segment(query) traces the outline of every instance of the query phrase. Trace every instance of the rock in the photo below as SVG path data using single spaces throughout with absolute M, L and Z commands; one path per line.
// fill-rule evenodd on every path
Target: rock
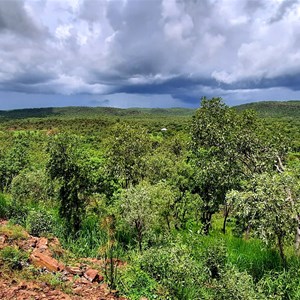
M 75 281 L 75 284 L 82 284 L 87 285 L 85 284 L 90 284 L 90 281 L 84 277 L 79 277 L 81 278 L 77 278 Z
M 36 244 L 36 248 L 38 248 L 40 252 L 43 252 L 48 249 L 48 242 L 47 238 L 43 237 L 39 239 Z
M 60 271 L 63 271 L 65 268 L 65 266 L 60 262 L 58 262 L 58 266 Z
M 54 237 L 55 238 L 52 238 L 50 242 L 50 246 L 54 246 L 53 247 L 55 246 L 58 247 L 62 246 L 61 245 L 58 238 Z
M 73 275 L 75 275 L 82 276 L 83 274 L 83 270 L 81 268 L 77 267 L 76 267 L 67 266 L 65 269 L 67 272 Z
M 98 271 L 94 269 L 89 269 L 84 273 L 84 277 L 90 281 L 91 282 L 99 282 L 104 280 L 103 276 L 99 275 Z
M 36 266 L 44 268 L 42 267 L 44 267 L 48 270 L 53 272 L 62 270 L 62 265 L 55 259 L 45 254 L 38 251 L 33 251 L 31 255 L 30 256 L 30 261 Z
M 5 235 L 1 235 L 0 238 L 0 249 L 2 249 L 4 247 L 7 240 L 7 236 Z
M 37 244 L 38 239 L 35 237 L 31 237 L 28 241 L 29 246 L 33 248 L 35 248 Z
M 73 292 L 78 295 L 80 295 L 82 292 L 82 287 L 78 286 L 77 287 L 73 289 Z

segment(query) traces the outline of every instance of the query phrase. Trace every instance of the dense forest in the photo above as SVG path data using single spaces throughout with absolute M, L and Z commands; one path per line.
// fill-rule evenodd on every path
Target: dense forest
M 150 299 L 300 299 L 300 101 L 256 103 L 234 107 L 226 106 L 221 98 L 201 99 L 200 109 L 126 109 L 75 107 L 0 111 L 0 219 L 7 219 L 11 225 L 19 224 L 34 236 L 56 236 L 68 251 L 60 258 L 66 261 L 75 257 L 105 258 L 108 262 L 103 271 L 110 287 L 129 299 L 138 300 L 143 297 Z M 21 249 L 11 249 L 11 254 L 3 248 L 0 252 L 0 262 L 3 266 L 16 259 L 22 259 Z M 118 261 L 124 262 L 120 268 Z

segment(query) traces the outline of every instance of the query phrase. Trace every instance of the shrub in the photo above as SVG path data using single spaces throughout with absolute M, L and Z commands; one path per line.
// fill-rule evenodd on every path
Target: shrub
M 289 270 L 285 271 L 277 272 L 271 271 L 265 274 L 265 276 L 259 281 L 257 285 L 259 290 L 263 293 L 265 299 L 285 299 L 289 300 L 296 299 L 300 299 L 300 279 L 299 262 L 298 264 L 291 266 Z
M 16 247 L 11 246 L 7 246 L 0 251 L 0 257 L 5 264 L 11 269 L 13 270 L 16 269 L 22 269 L 22 264 L 28 260 L 28 255 L 26 252 L 22 251 Z
M 219 279 L 223 270 L 224 270 L 227 258 L 227 255 L 225 246 L 221 243 L 215 243 L 217 244 L 210 245 L 206 248 L 200 256 L 203 262 L 205 268 L 210 277 L 214 279 Z
M 53 188 L 50 183 L 48 178 L 43 170 L 35 170 L 37 171 L 22 172 L 13 179 L 11 189 L 12 196 L 14 200 L 20 203 L 25 204 L 29 202 L 35 202 L 44 201 L 48 200 L 49 196 L 53 196 Z
M 163 299 L 162 297 L 158 297 L 157 291 L 158 289 L 158 283 L 153 279 L 145 272 L 137 266 L 129 266 L 124 269 L 120 270 L 120 272 L 117 281 L 117 287 L 120 292 L 128 297 L 132 300 L 140 300 L 142 296 L 150 300 L 155 299 Z
M 216 287 L 216 293 L 214 297 L 215 300 L 225 300 L 229 299 L 233 300 L 252 299 L 250 300 L 266 299 L 259 293 L 255 290 L 255 286 L 253 280 L 251 276 L 245 272 L 240 272 L 233 267 L 227 266 L 226 271 L 222 274 L 222 278 L 218 281 L 215 281 Z
M 174 244 L 167 247 L 156 249 L 152 248 L 144 252 L 139 261 L 141 269 L 145 271 L 155 279 L 168 290 L 171 295 L 171 299 L 210 299 L 205 295 L 207 294 L 203 284 L 206 278 L 203 266 L 198 262 L 197 262 L 190 256 L 190 252 L 188 248 L 181 245 Z
M 12 201 L 12 202 L 8 207 L 8 217 L 13 223 L 18 224 L 22 226 L 25 226 L 26 224 L 26 219 L 28 215 L 29 211 L 29 208 L 14 201 Z
M 8 204 L 6 199 L 4 195 L 2 194 L 0 194 L 0 218 L 6 218 L 8 213 Z
M 50 213 L 45 210 L 31 210 L 28 215 L 26 221 L 26 228 L 30 234 L 31 234 L 35 236 L 40 236 L 44 234 L 51 233 L 53 232 L 54 224 L 54 218 Z

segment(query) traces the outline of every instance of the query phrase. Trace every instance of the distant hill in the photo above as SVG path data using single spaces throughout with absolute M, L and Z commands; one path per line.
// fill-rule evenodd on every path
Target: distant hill
M 63 107 L 59 108 L 43 108 L 21 109 L 14 110 L 0 111 L 0 119 L 5 120 L 13 119 L 36 118 L 47 118 L 51 117 L 58 118 L 85 118 L 108 117 L 114 116 L 117 117 L 158 117 L 171 116 L 178 117 L 182 116 L 184 117 L 193 115 L 195 111 L 194 109 L 182 108 L 132 108 L 126 109 L 107 107 Z
M 296 118 L 300 118 L 300 103 L 299 99 L 294 101 L 266 101 L 250 103 L 245 104 L 233 107 L 239 111 L 248 110 L 246 109 L 251 109 L 255 111 L 262 117 L 283 118 L 287 117 Z
M 59 107 L 57 108 L 42 108 L 22 109 L 2 111 L 0 109 L 0 121 L 4 121 L 17 119 L 38 118 L 50 118 L 63 119 L 108 117 L 143 119 L 144 118 L 149 119 L 169 117 L 181 117 L 188 118 L 194 115 L 196 109 L 184 108 L 130 108 L 126 109 L 107 107 Z M 300 118 L 300 101 L 265 101 L 261 102 L 257 102 L 234 106 L 239 112 L 247 109 L 251 109 L 257 112 L 262 117 L 283 118 L 287 117 L 296 118 Z

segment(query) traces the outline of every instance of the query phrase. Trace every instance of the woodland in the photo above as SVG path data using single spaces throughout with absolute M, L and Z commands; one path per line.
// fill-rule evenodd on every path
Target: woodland
M 227 106 L 221 98 L 202 98 L 199 109 L 126 109 L 75 107 L 0 111 L 0 219 L 9 221 L 10 226 L 20 225 L 32 235 L 39 237 L 57 237 L 67 251 L 60 259 L 66 260 L 83 257 L 103 259 L 109 262 L 103 270 L 107 284 L 121 295 L 131 300 L 148 299 L 300 299 L 300 101 L 276 102 L 262 102 L 232 107 Z M 20 248 L 0 249 L 0 268 L 7 267 L 16 277 L 19 271 L 13 268 L 15 261 L 25 259 Z M 116 261 L 123 261 L 121 268 Z

